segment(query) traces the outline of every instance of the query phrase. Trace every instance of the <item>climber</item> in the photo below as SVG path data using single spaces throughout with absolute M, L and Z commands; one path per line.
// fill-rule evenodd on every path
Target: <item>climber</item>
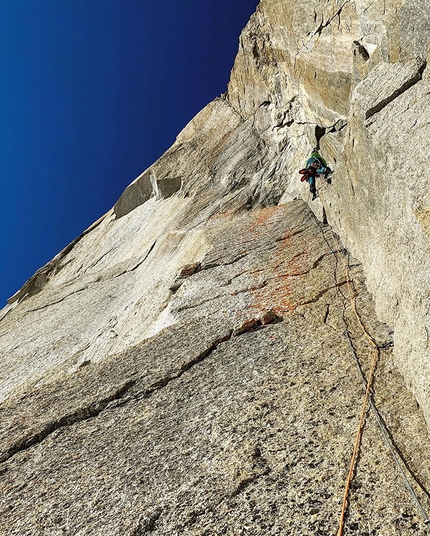
M 318 150 L 315 147 L 312 151 L 310 156 L 306 163 L 306 167 L 298 172 L 303 175 L 301 179 L 302 183 L 304 181 L 308 182 L 310 187 L 310 191 L 313 195 L 312 200 L 315 200 L 317 196 L 316 187 L 316 179 L 323 175 L 329 184 L 331 183 L 331 179 L 329 177 L 332 171 L 328 166 L 326 160 L 320 155 Z
M 307 167 L 313 163 L 316 163 L 317 170 L 319 174 L 324 174 L 324 178 L 327 179 L 332 172 L 332 170 L 328 167 L 325 159 L 319 153 L 318 149 L 314 148 L 311 153 L 310 157 L 307 161 L 306 166 Z
M 313 161 L 309 166 L 305 168 L 300 170 L 299 172 L 302 176 L 301 181 L 305 181 L 309 183 L 310 191 L 313 195 L 312 200 L 315 200 L 317 196 L 316 187 L 316 178 L 321 177 L 317 170 L 317 164 Z

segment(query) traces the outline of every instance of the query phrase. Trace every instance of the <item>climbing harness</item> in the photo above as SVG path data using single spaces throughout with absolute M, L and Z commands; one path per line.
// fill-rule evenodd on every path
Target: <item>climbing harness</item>
M 430 519 L 423 507 L 408 478 L 400 462 L 390 439 L 386 425 L 384 424 L 372 398 L 371 393 L 374 375 L 381 349 L 385 348 L 387 345 L 379 346 L 375 340 L 368 332 L 357 310 L 356 301 L 357 296 L 352 287 L 352 282 L 349 269 L 349 262 L 344 262 L 345 270 L 345 278 L 347 283 L 349 295 L 353 309 L 355 315 L 363 333 L 370 343 L 373 349 L 373 357 L 367 381 L 364 375 L 357 355 L 351 340 L 344 314 L 342 314 L 342 319 L 345 326 L 345 334 L 358 368 L 362 381 L 366 388 L 358 427 L 344 493 L 338 531 L 336 536 L 343 536 L 345 518 L 348 505 L 349 493 L 352 481 L 357 458 L 361 442 L 368 405 L 369 404 L 375 416 L 384 440 L 388 447 L 396 465 L 424 520 L 424 525 L 430 526 Z M 334 275 L 336 284 L 337 285 L 336 271 L 339 258 L 337 253 L 345 248 L 334 250 L 327 239 L 319 221 L 317 220 L 326 243 L 336 260 L 336 266 Z M 335 237 L 333 230 L 330 228 L 331 234 L 334 242 L 340 242 Z M 346 297 L 341 293 L 344 298 Z

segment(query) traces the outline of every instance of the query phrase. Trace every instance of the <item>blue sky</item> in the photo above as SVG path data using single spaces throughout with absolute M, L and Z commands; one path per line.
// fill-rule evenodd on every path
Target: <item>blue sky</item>
M 1 150 L 0 155 L 0 253 L 0 307 L 29 277 L 114 204 L 124 188 L 170 146 L 178 133 L 195 114 L 215 97 L 225 91 L 237 49 L 239 34 L 258 4 L 258 0 L 32 0 L 2 0 L 0 6 L 2 29 L 0 36 L 0 115 Z

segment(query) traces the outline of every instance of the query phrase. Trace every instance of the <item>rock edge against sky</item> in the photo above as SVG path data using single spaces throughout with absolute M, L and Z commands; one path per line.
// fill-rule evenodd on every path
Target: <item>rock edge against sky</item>
M 429 510 L 428 439 L 429 404 L 428 313 L 428 228 L 427 153 L 429 100 L 427 63 L 429 22 L 424 2 L 327 2 L 262 1 L 241 36 L 240 45 L 227 93 L 205 107 L 179 135 L 174 145 L 127 188 L 115 207 L 27 282 L 1 313 L 0 344 L 4 357 L 0 370 L 4 433 L 1 456 L 5 534 L 122 534 L 334 534 L 364 390 L 361 375 L 369 372 L 372 349 L 353 312 L 354 298 L 361 320 L 382 351 L 373 386 L 375 403 L 421 503 Z M 398 474 L 372 413 L 368 415 L 349 505 L 346 534 L 426 534 L 420 514 Z M 319 183 L 319 199 L 313 202 L 297 173 L 313 146 L 318 145 L 335 170 L 332 185 Z M 349 294 L 348 278 L 352 278 L 355 298 Z

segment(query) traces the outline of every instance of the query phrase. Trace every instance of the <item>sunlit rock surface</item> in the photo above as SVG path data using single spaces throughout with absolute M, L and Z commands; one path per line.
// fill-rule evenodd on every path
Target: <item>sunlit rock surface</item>
M 56 307 L 80 325 L 82 339 L 92 342 L 84 327 L 106 319 L 106 330 L 92 343 L 93 351 L 70 356 L 72 345 L 63 344 L 65 353 L 42 379 L 10 393 L 2 408 L 2 435 L 0 457 L 2 461 L 2 517 L 6 534 L 223 534 L 333 534 L 338 521 L 343 488 L 365 389 L 351 348 L 356 350 L 363 372 L 367 374 L 373 351 L 356 320 L 347 281 L 352 276 L 357 305 L 364 323 L 382 349 L 374 385 L 375 402 L 410 469 L 423 488 L 429 484 L 427 428 L 413 398 L 393 364 L 391 330 L 377 321 L 359 263 L 348 255 L 328 226 L 320 224 L 301 200 L 283 205 L 236 213 L 218 211 L 200 228 L 199 247 L 177 251 L 175 278 L 168 279 L 169 263 L 155 280 L 154 272 L 161 272 L 163 255 L 154 248 L 136 270 L 121 268 L 73 295 L 57 299 Z M 368 420 L 350 506 L 349 532 L 362 535 L 367 527 L 379 527 L 377 534 L 418 534 L 420 525 L 417 512 L 371 414 Z M 164 288 L 166 294 L 153 292 L 152 322 L 142 309 L 143 283 L 139 283 L 139 269 L 142 278 Z M 124 314 L 114 295 L 128 296 L 131 312 L 115 324 L 108 313 Z M 134 343 L 113 343 L 134 326 Z M 33 309 L 45 290 L 22 303 Z M 41 310 L 22 313 L 23 318 L 44 318 Z M 114 280 L 105 301 L 101 302 L 101 289 Z M 83 310 L 93 310 L 92 320 L 76 309 L 79 299 Z M 427 495 L 412 479 L 422 499 Z M 178 268 L 179 260 L 194 262 Z
M 429 443 L 428 439 L 430 367 L 428 346 L 430 201 L 428 192 L 429 88 L 427 62 L 430 16 L 425 1 L 372 2 L 263 0 L 242 34 L 228 91 L 208 105 L 185 127 L 170 150 L 132 182 L 112 209 L 33 276 L 0 313 L 0 393 L 2 422 L 0 447 L 1 535 L 24 535 L 259 534 L 332 535 L 337 532 L 345 482 L 365 391 L 361 374 L 368 375 L 373 350 L 363 326 L 381 349 L 372 392 L 389 443 L 425 510 L 430 511 Z M 425 535 L 423 516 L 391 455 L 374 413 L 369 411 L 352 486 L 345 535 Z M 298 174 L 312 148 L 318 144 L 334 171 L 332 183 L 318 182 L 319 198 L 313 203 Z
M 427 64 L 430 33 L 430 9 L 427 1 L 368 1 L 290 2 L 283 0 L 263 0 L 241 37 L 239 52 L 228 90 L 229 101 L 249 123 L 253 124 L 267 145 L 273 149 L 279 170 L 273 178 L 281 177 L 284 200 L 299 196 L 308 201 L 310 196 L 297 184 L 297 170 L 302 167 L 310 148 L 320 142 L 322 152 L 335 170 L 332 186 L 320 182 L 320 200 L 310 205 L 320 219 L 326 218 L 339 234 L 343 242 L 363 263 L 369 289 L 374 296 L 379 317 L 394 329 L 396 359 L 430 422 L 429 297 L 429 208 L 428 175 L 430 128 L 430 102 Z

